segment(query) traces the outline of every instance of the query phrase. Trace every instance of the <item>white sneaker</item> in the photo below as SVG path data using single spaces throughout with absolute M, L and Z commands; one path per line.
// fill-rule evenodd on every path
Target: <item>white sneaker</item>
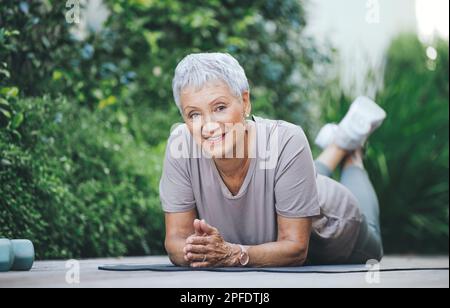
M 314 143 L 322 149 L 324 149 L 334 142 L 337 131 L 339 128 L 338 124 L 332 123 L 331 124 L 327 124 L 324 126 L 322 128 L 317 136 Z
M 323 149 L 325 148 L 333 142 L 340 147 L 348 151 L 352 151 L 364 145 L 371 133 L 372 133 L 379 127 L 380 127 L 387 115 L 386 112 L 373 101 L 366 97 L 359 97 L 354 101 L 346 115 L 340 123 L 339 125 L 333 124 L 329 124 L 325 125 L 320 132 L 316 140 L 316 144 Z

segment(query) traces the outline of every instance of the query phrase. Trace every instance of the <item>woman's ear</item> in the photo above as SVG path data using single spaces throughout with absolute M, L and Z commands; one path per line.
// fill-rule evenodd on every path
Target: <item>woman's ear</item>
M 248 91 L 246 91 L 242 93 L 242 97 L 244 113 L 245 116 L 251 114 L 251 107 L 250 92 Z

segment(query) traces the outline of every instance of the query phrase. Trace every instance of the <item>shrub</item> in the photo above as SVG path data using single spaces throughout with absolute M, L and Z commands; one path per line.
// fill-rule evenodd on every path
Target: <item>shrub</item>
M 68 67 L 68 60 L 76 57 L 80 49 L 70 33 L 70 25 L 65 22 L 66 1 L 50 0 L 39 0 L 35 1 L 23 0 L 2 0 L 0 14 L 0 85 L 18 87 L 26 95 L 34 96 L 48 93 L 49 88 L 55 69 L 59 67 Z
M 25 119 L 16 136 L 7 130 L 0 130 L 0 235 L 14 238 L 25 237 L 35 241 L 38 258 L 96 257 L 158 253 L 163 252 L 163 220 L 157 189 L 163 161 L 164 144 L 154 147 L 141 143 L 137 143 L 127 129 L 119 121 L 120 116 L 113 110 L 93 113 L 61 99 L 54 101 L 48 98 L 17 101 L 18 107 L 23 113 Z

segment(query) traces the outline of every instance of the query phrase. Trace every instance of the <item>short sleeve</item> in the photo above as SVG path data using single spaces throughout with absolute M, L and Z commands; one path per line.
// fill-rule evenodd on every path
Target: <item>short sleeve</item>
M 277 213 L 283 217 L 294 218 L 299 218 L 312 217 L 320 215 L 320 209 L 316 179 L 316 174 L 311 150 L 307 139 L 302 129 L 298 126 L 290 126 L 281 143 L 280 155 L 275 174 L 275 204 Z
M 160 181 L 159 190 L 161 204 L 164 212 L 175 213 L 187 212 L 195 208 L 196 204 L 188 169 L 188 158 L 178 158 L 171 154 L 172 144 L 175 141 L 174 138 L 169 138 L 168 144 L 166 148 L 165 159 L 164 159 L 162 176 Z

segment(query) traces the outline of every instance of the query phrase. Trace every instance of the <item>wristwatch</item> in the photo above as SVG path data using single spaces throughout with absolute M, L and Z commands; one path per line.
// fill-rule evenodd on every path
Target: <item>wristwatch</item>
M 250 260 L 247 248 L 245 246 L 241 245 L 239 245 L 241 252 L 239 258 L 239 262 L 241 266 L 247 266 Z

